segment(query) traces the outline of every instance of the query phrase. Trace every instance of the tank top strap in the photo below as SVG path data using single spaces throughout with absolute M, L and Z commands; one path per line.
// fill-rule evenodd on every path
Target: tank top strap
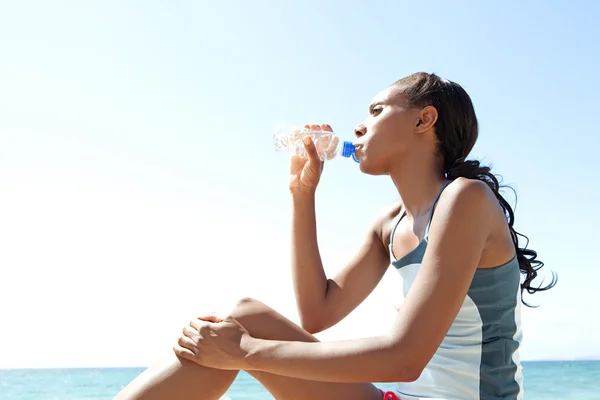
M 432 205 L 425 231 L 425 237 L 428 237 L 430 226 L 435 208 L 440 197 L 445 188 L 453 181 L 448 181 L 443 185 L 435 199 Z
M 393 244 L 393 238 L 396 230 L 400 222 L 406 214 L 406 211 L 403 206 L 402 207 L 398 215 L 393 221 L 392 229 L 390 234 L 389 247 L 390 254 L 394 257 L 392 248 Z

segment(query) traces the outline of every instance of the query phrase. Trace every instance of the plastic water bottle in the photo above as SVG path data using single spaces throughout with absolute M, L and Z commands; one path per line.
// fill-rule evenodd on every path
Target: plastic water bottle
M 276 127 L 273 137 L 274 147 L 276 151 L 281 152 L 286 151 L 289 155 L 294 156 L 307 157 L 306 151 L 304 147 L 302 139 L 306 136 L 310 136 L 314 142 L 317 153 L 322 161 L 333 159 L 339 155 L 348 158 L 352 157 L 355 162 L 359 162 L 355 154 L 355 148 L 351 141 L 341 141 L 337 135 L 333 132 L 321 130 L 312 130 L 308 128 L 300 128 L 281 125 Z

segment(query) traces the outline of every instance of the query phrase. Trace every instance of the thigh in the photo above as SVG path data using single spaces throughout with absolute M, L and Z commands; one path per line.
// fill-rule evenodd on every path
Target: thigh
M 170 351 L 154 363 L 123 388 L 112 400 L 215 400 L 220 398 L 233 383 L 239 371 L 225 371 L 204 367 L 187 360 L 178 358 L 174 352 Z
M 315 381 L 311 381 L 256 371 L 247 371 L 253 376 L 278 400 L 376 400 L 381 400 L 382 396 L 379 390 L 371 383 L 334 383 Z M 256 300 L 247 298 L 240 301 L 231 314 L 245 327 L 252 336 L 263 339 L 314 342 L 318 341 L 315 337 L 271 308 Z

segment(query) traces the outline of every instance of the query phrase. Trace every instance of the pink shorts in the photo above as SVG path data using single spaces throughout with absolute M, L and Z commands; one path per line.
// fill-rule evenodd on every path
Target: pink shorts
M 386 392 L 382 391 L 384 390 L 379 389 L 383 397 L 381 398 L 384 400 L 400 400 L 395 393 L 390 391 Z

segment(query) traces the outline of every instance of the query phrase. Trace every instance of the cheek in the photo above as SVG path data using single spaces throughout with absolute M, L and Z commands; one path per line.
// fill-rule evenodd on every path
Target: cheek
M 390 151 L 390 149 L 397 146 L 396 139 L 388 132 L 377 130 L 373 130 L 373 134 L 368 136 L 363 142 L 364 144 L 363 150 L 364 154 L 371 162 L 375 162 L 385 157 Z
M 412 134 L 414 130 L 413 122 L 408 116 L 403 113 L 388 113 L 376 121 L 374 125 L 374 129 L 379 135 L 381 140 L 386 142 L 390 146 L 394 146 L 406 141 Z

